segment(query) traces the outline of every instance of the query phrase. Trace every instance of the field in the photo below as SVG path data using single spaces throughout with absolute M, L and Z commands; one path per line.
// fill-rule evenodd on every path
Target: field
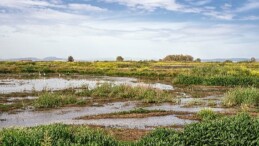
M 226 63 L 214 62 L 173 62 L 139 61 L 103 62 L 97 61 L 95 62 L 0 62 L 0 145 L 6 146 L 39 145 L 119 145 L 169 145 L 259 145 L 259 63 L 255 62 Z

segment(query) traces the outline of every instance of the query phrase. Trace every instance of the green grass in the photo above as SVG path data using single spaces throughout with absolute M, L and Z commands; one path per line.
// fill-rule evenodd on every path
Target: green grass
M 229 76 L 231 75 L 225 76 L 218 76 L 216 73 L 215 76 L 208 77 L 204 77 L 192 75 L 181 75 L 183 74 L 179 75 L 173 80 L 174 85 L 175 84 L 194 85 L 199 85 L 218 86 L 252 86 L 259 87 L 259 77 L 243 76 Z
M 208 108 L 209 109 L 203 109 L 197 113 L 197 115 L 200 119 L 205 120 L 213 120 L 220 117 L 220 115 L 212 110 Z
M 101 130 L 97 130 L 83 126 L 70 126 L 61 124 L 57 124 L 45 126 L 41 126 L 29 128 L 13 128 L 0 130 L 0 145 L 5 146 L 34 146 L 45 145 L 57 146 L 66 145 L 81 146 L 85 145 L 94 146 L 142 146 L 146 145 L 149 146 L 187 146 L 216 145 L 220 146 L 231 145 L 238 145 L 255 146 L 259 145 L 259 119 L 251 117 L 247 114 L 242 113 L 236 116 L 219 118 L 212 120 L 207 120 L 200 123 L 196 123 L 188 125 L 181 131 L 176 131 L 172 129 L 156 129 L 146 136 L 136 142 L 124 142 L 116 140 L 112 137 L 106 134 Z
M 74 146 L 85 145 L 93 146 L 102 145 L 109 145 L 113 146 L 114 145 L 118 145 L 118 142 L 117 142 L 112 138 L 108 136 L 103 132 L 99 130 L 95 130 L 82 126 L 76 127 L 63 125 L 59 124 L 55 124 L 55 125 L 44 126 L 40 126 L 31 128 L 18 128 L 5 129 L 0 132 L 0 145 L 5 146 L 42 146 L 40 145 L 49 146 L 63 146 L 76 145 Z
M 259 89 L 257 88 L 251 88 L 253 87 L 247 88 L 243 88 L 239 87 L 234 89 L 233 89 L 226 93 L 223 100 L 223 104 L 229 107 L 236 106 L 247 105 L 251 107 L 254 107 L 259 108 Z
M 40 95 L 39 94 L 39 98 L 35 100 L 34 105 L 35 107 L 40 108 L 53 108 L 62 106 L 70 104 L 76 104 L 77 102 L 77 98 L 75 96 L 71 95 L 62 95 L 62 94 L 46 92 L 47 93 L 44 93 Z
M 140 100 L 147 103 L 151 103 L 168 102 L 175 102 L 175 99 L 172 94 L 168 91 L 160 90 L 161 89 L 156 89 L 149 87 L 138 86 L 134 87 L 127 85 L 116 85 L 108 83 L 104 83 L 93 89 L 92 90 L 86 89 L 77 93 L 76 94 L 80 96 L 89 96 L 93 97 L 110 98 L 118 98 L 127 99 Z
M 219 86 L 252 86 L 259 87 L 259 70 L 257 69 L 252 68 L 248 68 L 249 66 L 248 65 L 244 66 L 238 66 L 235 64 L 231 63 L 231 65 L 218 64 L 206 66 L 197 66 L 190 70 L 186 72 L 179 73 L 173 81 L 175 84 L 196 85 L 200 85 Z

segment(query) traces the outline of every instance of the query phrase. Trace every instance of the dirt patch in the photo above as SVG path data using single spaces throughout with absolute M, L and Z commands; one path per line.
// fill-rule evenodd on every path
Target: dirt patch
M 79 119 L 87 120 L 102 119 L 114 119 L 121 118 L 119 119 L 128 118 L 141 118 L 154 117 L 170 115 L 188 115 L 192 113 L 186 112 L 170 111 L 151 111 L 148 113 L 128 113 L 126 114 L 122 113 L 118 113 L 104 114 L 96 115 L 86 116 L 78 118 Z

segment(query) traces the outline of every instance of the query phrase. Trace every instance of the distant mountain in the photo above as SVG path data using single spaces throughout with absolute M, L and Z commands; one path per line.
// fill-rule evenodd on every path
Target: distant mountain
M 4 59 L 2 60 L 9 61 L 16 61 L 27 60 L 36 61 L 40 61 L 41 59 L 33 57 L 28 57 L 24 58 L 14 58 L 8 59 Z
M 234 62 L 244 61 L 248 61 L 252 58 L 218 58 L 214 59 L 202 59 L 202 62 L 223 62 L 227 60 L 230 60 Z
M 33 57 L 27 57 L 25 58 L 18 58 L 4 59 L 0 59 L 3 61 L 20 61 L 24 60 L 39 61 L 63 61 L 67 60 L 63 58 L 52 57 L 48 57 L 41 59 Z
M 63 58 L 51 57 L 45 57 L 47 58 L 43 58 L 42 61 L 58 61 L 56 60 L 61 61 L 63 61 L 67 60 Z

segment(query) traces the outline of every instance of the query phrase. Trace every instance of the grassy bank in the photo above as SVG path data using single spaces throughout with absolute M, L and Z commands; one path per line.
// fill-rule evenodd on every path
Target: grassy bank
M 170 129 L 158 129 L 153 131 L 149 134 L 143 138 L 136 142 L 125 142 L 116 140 L 102 131 L 100 130 L 94 130 L 90 128 L 83 126 L 70 126 L 59 124 L 52 125 L 46 126 L 41 126 L 30 128 L 18 128 L 5 129 L 0 131 L 0 145 L 7 146 L 11 145 L 16 146 L 21 146 L 25 145 L 28 146 L 49 145 L 53 146 L 62 145 L 105 145 L 109 146 L 124 145 L 130 145 L 141 146 L 146 145 L 165 146 L 182 145 L 184 146 L 191 145 L 249 145 L 253 146 L 259 145 L 259 118 L 253 118 L 246 114 L 242 114 L 232 117 L 218 118 L 214 120 L 207 120 L 203 122 L 199 123 L 192 124 L 185 127 L 183 131 L 177 131 Z

